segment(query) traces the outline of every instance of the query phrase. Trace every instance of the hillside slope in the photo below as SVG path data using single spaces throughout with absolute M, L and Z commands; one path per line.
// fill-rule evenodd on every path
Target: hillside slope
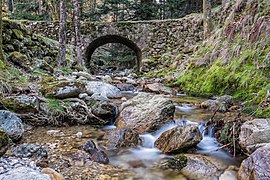
M 150 75 L 158 75 L 167 77 L 168 82 L 179 85 L 182 90 L 188 92 L 192 95 L 201 96 L 208 96 L 230 94 L 236 98 L 244 101 L 243 106 L 244 110 L 260 117 L 270 117 L 270 108 L 269 104 L 270 100 L 270 12 L 270 2 L 267 0 L 238 0 L 228 3 L 224 8 L 220 7 L 213 12 L 221 17 L 215 17 L 215 28 L 212 33 L 211 37 L 190 47 L 192 51 L 188 54 L 179 53 L 178 57 L 172 57 L 168 64 L 163 65 L 162 67 L 168 67 L 150 73 Z M 177 81 L 173 78 L 177 76 Z

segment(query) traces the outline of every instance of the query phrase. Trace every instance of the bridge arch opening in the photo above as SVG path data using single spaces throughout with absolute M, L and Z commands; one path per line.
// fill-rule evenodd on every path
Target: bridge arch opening
M 117 35 L 106 35 L 98 38 L 91 42 L 87 48 L 86 53 L 86 61 L 85 63 L 86 67 L 90 67 L 90 63 L 92 59 L 92 55 L 93 55 L 96 49 L 106 44 L 113 43 L 119 43 L 124 45 L 131 49 L 135 54 L 136 56 L 136 70 L 139 71 L 141 66 L 142 57 L 142 53 L 140 48 L 137 45 L 137 44 L 130 40 L 124 37 Z

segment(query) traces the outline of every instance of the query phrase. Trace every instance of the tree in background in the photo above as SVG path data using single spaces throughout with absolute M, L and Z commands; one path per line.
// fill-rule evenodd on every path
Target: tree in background
M 60 24 L 59 33 L 59 42 L 60 46 L 59 53 L 58 62 L 58 66 L 60 67 L 64 64 L 66 57 L 66 0 L 60 0 L 60 19 L 59 26 Z
M 56 2 L 52 0 L 47 0 L 48 5 L 50 10 L 50 19 L 54 21 L 55 21 L 59 20 L 59 16 L 57 8 L 57 2 Z M 61 0 L 60 0 L 60 4 L 61 4 Z
M 1 7 L 0 12 L 0 61 L 1 59 L 4 63 L 6 61 L 5 56 L 3 50 L 3 18 L 2 9 L 3 5 L 2 7 L 3 3 L 2 0 L 0 0 L 0 9 Z
M 139 14 L 141 19 L 145 20 L 149 20 L 154 18 L 153 17 L 156 15 L 154 13 L 156 5 L 155 7 L 155 1 L 151 0 L 141 0 L 140 7 L 140 12 L 137 14 Z
M 80 30 L 81 30 L 80 26 L 82 25 L 80 24 L 81 18 L 81 0 L 74 0 L 75 12 L 75 18 L 74 16 L 75 23 L 75 27 L 76 41 L 77 57 L 78 65 L 81 66 L 82 66 L 83 62 L 82 57 L 82 41 Z
M 13 12 L 14 8 L 14 1 L 12 0 L 7 0 L 8 10 L 9 12 Z
M 203 14 L 204 30 L 204 38 L 207 38 L 210 34 L 212 30 L 211 14 L 211 4 L 210 0 L 203 0 Z
M 39 9 L 38 7 L 39 11 L 38 9 L 38 13 L 41 17 L 43 14 L 43 1 L 42 0 L 38 0 Z

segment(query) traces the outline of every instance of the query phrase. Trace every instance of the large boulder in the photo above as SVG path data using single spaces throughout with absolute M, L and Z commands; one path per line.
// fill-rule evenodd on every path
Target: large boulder
M 94 81 L 90 81 L 88 82 L 87 83 L 87 87 L 86 85 L 87 92 L 89 95 L 98 94 L 105 97 L 110 98 L 116 98 L 120 97 L 121 94 L 119 89 L 116 87 L 110 84 L 104 82 Z
M 34 170 L 28 167 L 17 167 L 19 168 L 15 168 L 5 173 L 0 175 L 0 179 L 3 180 L 32 180 L 36 179 L 41 180 L 51 180 L 50 176 L 46 174 L 43 174 L 37 170 Z
M 92 113 L 97 116 L 104 120 L 108 121 L 108 124 L 114 122 L 117 116 L 117 107 L 113 104 L 106 101 L 98 101 L 90 108 L 92 109 Z
M 211 180 L 218 179 L 218 178 L 227 167 L 227 165 L 226 165 L 220 161 L 212 157 L 200 155 L 186 155 L 187 157 L 187 162 L 186 166 L 182 168 L 180 172 L 188 178 L 191 179 L 196 179 Z
M 241 180 L 249 180 L 247 179 L 254 180 L 265 180 L 270 179 L 270 163 L 269 165 L 270 159 L 270 144 L 267 144 L 267 145 L 258 149 L 249 157 L 242 162 L 240 168 L 238 172 L 238 179 Z
M 3 98 L 2 101 L 3 105 L 7 108 L 13 110 L 17 113 L 38 112 L 37 111 L 39 110 L 39 101 L 37 97 L 24 94 L 16 96 L 11 96 Z
M 2 110 L 0 110 L 0 130 L 4 130 L 12 140 L 16 141 L 20 139 L 22 136 L 24 132 L 24 130 L 22 122 L 20 118 L 19 118 L 14 114 L 8 111 Z
M 80 96 L 78 95 L 86 91 L 84 83 L 77 81 L 54 81 L 56 82 L 45 83 L 40 89 L 40 90 L 44 96 L 49 97 L 53 97 L 59 99 L 71 98 Z
M 162 133 L 160 137 L 155 141 L 155 146 L 165 153 L 173 153 L 182 152 L 188 149 L 197 145 L 202 139 L 202 135 L 199 130 L 200 129 L 196 126 L 178 126 Z
M 141 141 L 138 134 L 134 131 L 130 129 L 123 128 L 121 129 L 115 129 L 111 131 L 108 132 L 104 137 L 105 141 L 105 145 L 108 150 L 112 150 L 120 148 L 129 147 L 134 147 L 140 144 L 141 142 Z
M 266 119 L 253 119 L 255 120 L 245 122 L 241 127 L 241 130 L 239 136 L 239 142 L 242 148 L 246 150 L 248 151 L 246 152 L 252 153 L 253 152 L 260 147 L 264 146 L 265 144 L 270 143 L 270 118 Z
M 154 92 L 158 94 L 172 94 L 173 92 L 172 88 L 164 86 L 162 83 L 152 83 L 154 84 L 149 84 L 145 85 L 145 90 L 150 92 Z
M 1 130 L 0 131 L 0 157 L 4 155 L 8 148 L 9 144 L 9 140 L 8 135 L 5 131 Z
M 131 99 L 125 102 L 121 106 L 121 110 L 120 115 L 116 123 L 117 128 L 129 128 L 135 131 L 140 134 L 147 132 L 152 132 L 158 129 L 163 125 L 167 123 L 172 122 L 175 110 L 175 107 L 171 100 L 165 98 L 161 95 L 153 95 L 146 93 L 139 93 L 138 95 Z

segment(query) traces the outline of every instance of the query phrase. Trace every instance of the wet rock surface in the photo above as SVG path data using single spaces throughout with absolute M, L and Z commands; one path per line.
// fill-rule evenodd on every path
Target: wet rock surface
M 22 123 L 21 119 L 16 116 L 16 115 L 11 112 L 3 110 L 0 110 L 0 130 L 4 130 L 12 140 L 16 141 L 20 139 L 22 136 L 24 132 L 23 124 Z
M 173 158 L 161 164 L 159 167 L 163 169 L 175 169 L 180 170 L 186 166 L 187 166 L 187 162 L 188 158 L 183 154 L 179 154 L 174 156 L 173 157 Z
M 106 153 L 103 151 L 97 148 L 95 144 L 92 140 L 89 140 L 83 144 L 82 147 L 83 150 L 90 154 L 90 158 L 92 161 L 104 164 L 108 164 L 109 163 L 109 159 Z
M 185 175 L 187 177 L 191 179 L 202 179 L 207 180 L 218 179 L 218 178 L 226 168 L 226 164 L 225 166 L 222 162 L 211 157 L 200 155 L 186 155 L 188 159 L 187 161 L 187 165 L 181 170 L 181 173 Z
M 268 143 L 270 143 L 270 118 L 268 119 L 253 119 L 255 120 L 245 122 L 241 127 L 240 136 L 239 134 L 240 143 L 241 147 L 247 151 L 248 153 L 252 153 L 253 152 L 260 147 L 261 147 L 267 144 Z
M 173 117 L 175 108 L 171 100 L 165 98 L 160 95 L 153 95 L 145 93 L 139 93 L 138 95 L 131 99 L 121 105 L 121 111 L 116 123 L 117 128 L 130 128 L 138 133 L 142 133 L 149 132 L 156 130 L 166 123 L 173 121 Z
M 269 165 L 270 159 L 270 144 L 267 144 L 267 145 L 258 149 L 253 153 L 252 152 L 251 156 L 244 160 L 241 164 L 240 168 L 238 172 L 238 179 L 240 180 L 253 179 L 263 180 L 270 179 L 270 163 Z
M 155 142 L 155 147 L 159 148 L 162 152 L 167 153 L 174 153 L 186 151 L 186 150 L 195 146 L 202 140 L 202 135 L 199 130 L 197 126 L 179 126 L 162 133 L 161 135 Z
M 130 129 L 123 128 L 121 129 L 116 129 L 109 131 L 111 132 L 106 133 L 104 137 L 105 141 L 105 146 L 107 150 L 112 150 L 121 148 L 134 147 L 135 147 L 141 144 L 141 141 L 138 134 L 134 131 Z

